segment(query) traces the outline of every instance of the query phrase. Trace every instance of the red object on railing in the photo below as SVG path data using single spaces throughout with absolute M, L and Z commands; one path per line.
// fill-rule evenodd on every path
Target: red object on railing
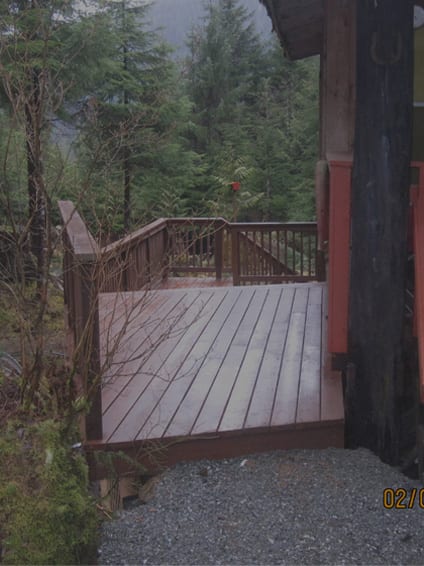
M 343 354 L 348 352 L 348 317 L 349 295 L 350 265 L 350 237 L 351 215 L 350 207 L 351 195 L 351 180 L 352 162 L 351 158 L 340 159 L 336 158 L 329 158 L 330 174 L 330 203 L 329 226 L 329 255 L 328 278 L 328 294 L 329 298 L 328 315 L 328 350 L 331 353 Z
M 232 190 L 235 192 L 239 191 L 241 187 L 241 183 L 239 182 L 232 182 L 231 185 Z

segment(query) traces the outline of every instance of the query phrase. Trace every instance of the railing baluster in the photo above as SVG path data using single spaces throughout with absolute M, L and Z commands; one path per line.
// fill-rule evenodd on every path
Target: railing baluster
M 308 276 L 311 277 L 312 275 L 312 236 L 313 236 L 310 232 L 308 235 Z
M 303 232 L 300 232 L 300 273 L 303 277 L 304 273 L 304 240 L 303 236 L 304 236 Z

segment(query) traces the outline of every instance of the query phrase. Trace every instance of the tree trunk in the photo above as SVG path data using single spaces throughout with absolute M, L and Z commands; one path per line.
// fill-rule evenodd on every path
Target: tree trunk
M 124 229 L 125 233 L 129 233 L 131 228 L 131 173 L 130 154 L 130 150 L 126 147 L 124 150 L 124 159 L 123 163 L 124 175 Z
M 131 226 L 131 175 L 130 150 L 128 146 L 129 140 L 129 131 L 124 131 L 124 150 L 123 165 L 124 187 L 124 208 L 123 225 L 125 233 L 129 233 Z M 126 43 L 123 44 L 123 64 L 125 72 L 128 72 L 128 47 Z M 129 92 L 124 88 L 123 99 L 124 104 L 128 109 L 129 103 Z M 122 7 L 123 26 L 125 30 L 125 2 L 123 2 Z M 129 124 L 127 124 L 125 129 L 129 128 Z
M 39 288 L 42 283 L 45 274 L 46 252 L 46 224 L 47 220 L 45 187 L 44 182 L 42 160 L 41 133 L 42 126 L 41 122 L 43 110 L 42 105 L 42 89 L 40 76 L 38 70 L 32 70 L 31 89 L 25 107 L 26 151 L 29 212 L 29 224 L 31 251 L 36 259 L 36 277 Z
M 413 3 L 408 0 L 364 0 L 357 3 L 357 100 L 355 146 L 352 186 L 352 233 L 349 347 L 355 375 L 353 384 L 348 377 L 347 398 L 347 428 L 349 444 L 369 447 L 387 461 L 396 462 L 398 458 L 399 438 L 399 396 L 403 378 L 402 347 L 406 263 L 407 255 L 406 241 L 409 195 L 409 168 L 411 152 L 413 59 Z

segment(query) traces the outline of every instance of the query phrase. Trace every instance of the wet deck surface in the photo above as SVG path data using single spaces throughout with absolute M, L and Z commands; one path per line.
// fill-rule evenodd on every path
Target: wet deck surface
M 276 430 L 291 433 L 290 445 L 296 446 L 296 431 L 299 436 L 299 448 L 312 443 L 326 445 L 326 429 L 334 425 L 332 433 L 328 437 L 328 445 L 343 445 L 343 404 L 340 378 L 329 375 L 324 371 L 323 355 L 325 338 L 326 288 L 324 284 L 308 284 L 238 287 L 173 289 L 134 293 L 100 295 L 102 362 L 113 360 L 104 379 L 103 394 L 103 444 L 120 444 L 187 437 L 195 439 L 214 438 L 217 442 L 216 450 L 219 455 L 219 437 L 244 434 L 246 446 L 254 450 L 265 434 Z M 250 433 L 253 437 L 250 444 L 246 439 Z

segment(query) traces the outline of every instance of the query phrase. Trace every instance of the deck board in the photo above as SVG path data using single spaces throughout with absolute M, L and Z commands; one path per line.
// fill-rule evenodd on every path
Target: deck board
M 259 372 L 263 361 L 273 322 L 276 315 L 279 302 L 281 298 L 281 293 L 279 289 L 270 288 L 253 333 L 250 342 L 247 347 L 243 362 L 238 372 L 236 381 L 231 393 L 219 427 L 219 431 L 238 430 L 243 428 L 250 403 L 256 384 Z
M 203 325 L 207 323 L 208 313 L 203 311 L 213 297 L 218 300 L 218 296 L 210 292 L 203 293 L 200 301 L 200 292 L 193 292 L 187 293 L 175 292 L 173 297 L 177 302 L 178 314 L 173 324 L 168 320 L 164 320 L 155 348 L 150 348 L 141 366 L 133 376 L 123 392 L 108 409 L 104 414 L 104 433 L 111 442 L 119 442 L 135 438 L 142 424 L 147 417 L 146 413 L 152 404 L 158 400 L 172 377 L 172 372 L 175 367 L 168 360 L 175 352 L 178 358 L 172 360 L 176 365 L 183 356 L 187 329 L 202 320 Z M 180 293 L 184 297 L 180 300 Z
M 154 296 L 151 301 L 144 303 L 142 299 L 131 298 L 137 302 L 136 306 L 139 316 L 144 322 L 140 325 L 136 317 L 130 319 L 126 308 L 121 304 L 126 301 L 121 298 L 120 304 L 114 304 L 112 314 L 102 325 L 110 354 L 116 349 L 113 362 L 105 373 L 103 381 L 103 412 L 105 412 L 118 396 L 122 395 L 128 384 L 135 376 L 145 360 L 147 353 L 153 349 L 161 340 L 166 330 L 163 321 L 173 326 L 179 315 L 178 310 L 179 305 L 184 299 L 184 294 L 174 300 L 169 296 Z M 100 308 L 105 308 L 109 314 L 111 305 L 106 302 L 103 295 L 100 300 Z M 107 352 L 105 347 L 102 352 L 101 363 L 106 364 Z M 112 332 L 107 332 L 107 324 L 112 324 Z M 126 326 L 125 334 L 121 336 L 120 331 Z
M 178 372 L 178 378 L 173 381 L 162 398 L 160 404 L 155 407 L 139 434 L 137 439 L 154 437 L 161 438 L 173 418 L 176 411 L 191 387 L 200 368 L 213 349 L 216 337 L 222 332 L 230 330 L 232 324 L 237 323 L 238 318 L 245 312 L 249 298 L 248 294 L 244 294 L 240 292 L 231 294 L 226 302 L 221 304 L 221 308 L 214 313 L 201 333 L 194 327 L 189 329 L 193 343 L 192 349 L 186 352 L 184 361 Z
M 338 372 L 333 372 L 325 367 L 325 354 L 327 350 L 327 346 L 328 328 L 326 323 L 328 316 L 328 286 L 323 287 L 323 317 L 322 340 L 322 350 L 323 355 L 322 364 L 321 393 L 321 422 L 330 422 L 344 419 L 344 410 L 342 388 L 340 376 Z
M 143 309 L 139 304 L 141 295 L 121 293 L 118 300 L 107 294 L 100 297 L 101 326 L 103 343 L 112 340 L 121 333 L 120 322 L 130 320 L 121 338 L 122 346 L 117 348 L 102 391 L 104 444 L 120 446 L 154 440 L 164 441 L 183 438 L 227 438 L 222 446 L 231 446 L 229 438 L 247 434 L 259 439 L 261 431 L 273 432 L 273 443 L 283 431 L 322 427 L 322 443 L 328 430 L 329 442 L 341 437 L 336 432 L 343 422 L 343 409 L 340 378 L 325 371 L 322 351 L 325 344 L 326 318 L 326 284 L 311 283 L 261 286 L 154 290 L 147 293 Z M 102 352 L 107 351 L 107 344 L 101 343 Z M 240 446 L 248 445 L 248 441 L 240 441 Z
M 230 320 L 223 321 L 220 332 L 209 345 L 208 355 L 203 359 L 189 390 L 173 417 L 167 430 L 166 434 L 170 436 L 181 436 L 190 434 L 206 399 L 214 383 L 223 362 L 223 357 L 231 342 L 237 328 L 245 311 L 248 307 L 253 296 L 253 291 L 246 293 L 240 289 L 238 296 L 239 298 L 238 302 L 234 304 L 234 308 L 230 315 Z M 207 346 L 206 337 L 202 337 L 199 341 L 199 347 Z
M 305 329 L 306 313 L 309 291 L 309 287 L 305 286 L 296 288 L 293 306 L 290 321 L 285 351 L 273 408 L 270 424 L 273 426 L 287 425 L 295 422 L 297 407 L 303 347 Z
M 285 286 L 281 291 L 281 299 L 274 318 L 269 338 L 264 355 L 264 361 L 260 369 L 258 377 L 259 386 L 255 388 L 248 411 L 244 425 L 245 428 L 265 427 L 269 426 L 281 369 L 282 361 L 284 356 L 289 325 L 295 293 L 295 288 L 291 286 Z
M 322 288 L 310 288 L 306 317 L 303 348 L 299 390 L 296 418 L 296 423 L 304 423 L 312 420 L 316 421 L 320 421 L 321 389 L 321 371 L 322 367 L 321 358 L 322 312 Z
M 191 434 L 202 434 L 218 430 L 222 414 L 236 380 L 247 351 L 250 345 L 251 338 L 264 304 L 266 297 L 266 293 L 260 292 L 256 289 L 249 305 L 242 317 L 229 347 L 225 353 L 221 366 L 214 382 L 205 400 L 204 404 L 192 429 Z

